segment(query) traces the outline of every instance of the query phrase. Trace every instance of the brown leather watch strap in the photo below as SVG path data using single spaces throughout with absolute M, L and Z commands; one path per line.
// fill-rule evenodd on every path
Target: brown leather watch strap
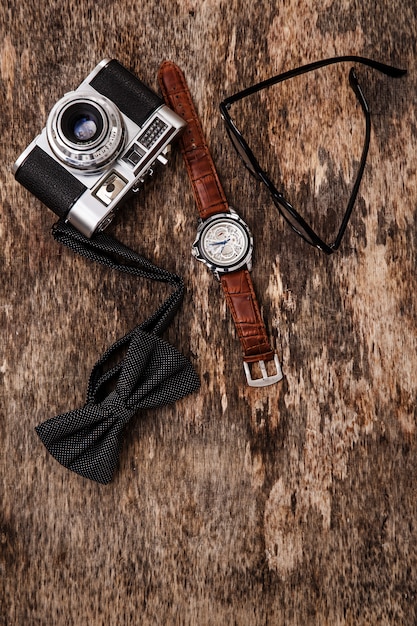
M 248 270 L 244 269 L 238 271 L 222 275 L 221 281 L 235 324 L 243 349 L 245 362 L 256 362 L 260 360 L 267 361 L 274 359 L 274 354 L 270 346 L 254 290 L 252 281 Z
M 193 190 L 200 217 L 205 220 L 212 215 L 229 210 L 229 206 L 220 182 L 208 147 L 206 143 L 199 119 L 196 111 L 183 73 L 177 65 L 170 61 L 165 61 L 160 67 L 158 74 L 159 83 L 166 102 L 172 109 L 186 121 L 188 125 L 181 137 L 180 143 L 189 176 L 193 186 Z
M 170 61 L 165 61 L 159 69 L 158 78 L 161 89 L 167 104 L 189 124 L 181 137 L 180 142 L 181 150 L 186 164 L 200 216 L 203 220 L 215 214 L 229 212 L 229 206 L 220 182 L 195 108 L 183 73 L 177 65 Z M 237 330 L 243 350 L 244 363 L 262 362 L 264 384 L 272 384 L 266 381 L 276 382 L 282 377 L 277 359 L 270 345 L 249 272 L 246 268 L 221 275 L 221 281 Z M 263 362 L 275 360 L 279 374 L 274 377 L 268 377 Z M 256 381 L 252 381 L 247 371 L 248 383 L 255 385 Z

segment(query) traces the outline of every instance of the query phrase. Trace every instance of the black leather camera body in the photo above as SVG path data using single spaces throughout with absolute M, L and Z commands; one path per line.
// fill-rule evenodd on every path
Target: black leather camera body
M 67 221 L 89 238 L 109 225 L 121 203 L 133 192 L 137 191 L 147 175 L 152 174 L 157 163 L 166 164 L 172 141 L 181 133 L 186 125 L 183 119 L 166 106 L 161 98 L 116 60 L 105 59 L 95 68 L 76 90 L 66 94 L 51 110 L 45 128 L 31 143 L 16 161 L 13 168 L 16 180 L 24 186 L 56 214 Z

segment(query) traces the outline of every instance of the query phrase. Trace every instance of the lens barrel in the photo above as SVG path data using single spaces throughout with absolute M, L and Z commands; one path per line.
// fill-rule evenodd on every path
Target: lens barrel
M 102 114 L 92 103 L 82 102 L 76 102 L 67 107 L 61 118 L 61 129 L 64 136 L 70 143 L 74 144 L 78 143 L 82 146 L 89 145 L 95 142 L 101 135 L 105 126 Z
M 89 173 L 96 173 L 115 160 L 124 146 L 125 128 L 122 116 L 115 104 L 104 96 L 87 93 L 72 92 L 56 103 L 49 116 L 47 124 L 47 133 L 48 141 L 57 158 L 69 167 Z

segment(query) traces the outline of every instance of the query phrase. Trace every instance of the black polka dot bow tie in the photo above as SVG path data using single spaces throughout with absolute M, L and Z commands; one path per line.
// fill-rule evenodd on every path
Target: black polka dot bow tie
M 105 484 L 111 481 L 118 463 L 119 451 L 124 427 L 138 412 L 175 402 L 199 388 L 199 379 L 190 362 L 173 346 L 159 337 L 168 326 L 182 299 L 184 288 L 182 279 L 154 265 L 116 240 L 102 233 L 90 240 L 67 224 L 59 221 L 54 230 L 54 237 L 82 256 L 124 273 L 171 284 L 175 289 L 151 317 L 114 343 L 97 362 L 91 372 L 86 403 L 83 407 L 51 418 L 36 427 L 36 432 L 48 450 L 62 465 L 86 478 Z
M 52 418 L 37 427 L 36 431 L 48 450 L 58 461 L 69 469 L 92 480 L 105 484 L 111 481 L 118 462 L 120 444 L 124 427 L 134 415 L 140 411 L 175 402 L 197 388 L 199 384 L 198 378 L 190 363 L 178 350 L 155 335 L 138 330 L 131 342 L 115 389 L 99 403 L 94 397 L 81 408 Z

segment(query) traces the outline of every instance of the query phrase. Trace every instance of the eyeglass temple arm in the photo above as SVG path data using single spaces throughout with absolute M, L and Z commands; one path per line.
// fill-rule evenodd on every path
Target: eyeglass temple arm
M 397 78 L 402 76 L 407 73 L 407 70 L 398 68 L 364 57 L 351 55 L 345 56 L 337 56 L 307 64 L 280 74 L 243 90 L 225 99 L 222 103 L 223 108 L 227 108 L 233 103 L 245 97 L 253 94 L 263 89 L 308 72 L 333 64 L 344 62 L 356 62 L 373 68 L 391 77 Z
M 343 236 L 351 215 L 356 199 L 364 171 L 370 143 L 371 121 L 369 107 L 357 78 L 354 68 L 351 68 L 349 75 L 349 79 L 350 85 L 354 92 L 360 104 L 365 115 L 366 125 L 365 134 L 365 138 L 359 168 L 346 211 L 343 218 L 338 234 L 333 244 L 330 245 L 330 248 L 335 251 L 339 248 Z

